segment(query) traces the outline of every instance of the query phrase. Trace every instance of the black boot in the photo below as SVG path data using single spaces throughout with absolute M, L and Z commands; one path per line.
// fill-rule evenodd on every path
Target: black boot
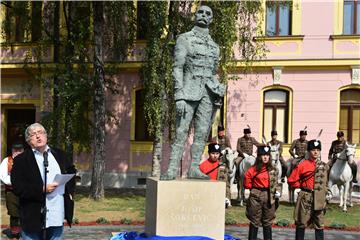
M 315 229 L 315 240 L 324 240 L 324 233 L 323 229 Z
M 352 164 L 350 165 L 351 167 L 353 177 L 352 181 L 353 183 L 357 183 L 358 182 L 356 178 L 357 176 L 357 165 L 356 164 Z
M 267 226 L 269 227 L 263 227 L 263 239 L 266 240 L 272 240 L 272 230 L 271 226 Z
M 304 240 L 305 232 L 305 228 L 296 228 L 296 233 L 295 240 Z
M 256 240 L 257 238 L 257 236 L 258 228 L 254 226 L 250 223 L 249 228 L 249 233 L 248 240 Z

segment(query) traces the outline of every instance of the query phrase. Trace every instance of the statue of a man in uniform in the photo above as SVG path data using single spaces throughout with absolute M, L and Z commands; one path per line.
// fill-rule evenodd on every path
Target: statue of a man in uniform
M 216 76 L 219 58 L 219 47 L 211 38 L 208 28 L 213 19 L 213 11 L 207 6 L 200 6 L 195 15 L 195 25 L 191 31 L 182 34 L 178 36 L 175 48 L 174 57 L 174 64 L 173 75 L 175 84 L 176 118 L 176 136 L 171 146 L 171 154 L 167 171 L 161 175 L 161 180 L 173 180 L 177 175 L 179 167 L 179 163 L 183 155 L 184 145 L 188 135 L 190 125 L 194 119 L 194 139 L 191 148 L 191 156 L 192 160 L 190 168 L 188 172 L 188 178 L 200 178 L 208 179 L 208 176 L 202 173 L 199 168 L 199 164 L 206 142 L 212 122 L 212 116 L 215 109 L 215 104 L 225 93 L 226 87 L 217 80 Z

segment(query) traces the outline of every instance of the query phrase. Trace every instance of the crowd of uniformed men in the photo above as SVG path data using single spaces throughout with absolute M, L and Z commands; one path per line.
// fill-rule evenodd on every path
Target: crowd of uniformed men
M 305 232 L 305 228 L 311 225 L 315 228 L 315 239 L 320 240 L 324 239 L 324 217 L 326 204 L 331 197 L 331 193 L 327 186 L 330 169 L 336 160 L 336 154 L 344 150 L 346 146 L 346 142 L 342 131 L 337 132 L 337 140 L 332 141 L 328 156 L 328 163 L 321 161 L 321 143 L 318 139 L 306 140 L 307 130 L 300 130 L 300 137 L 292 142 L 289 152 L 292 157 L 290 166 L 291 168 L 291 173 L 287 178 L 288 184 L 293 188 L 300 188 L 295 207 L 294 216 L 296 228 L 295 239 L 300 240 L 304 239 Z M 278 183 L 278 171 L 276 167 L 272 165 L 270 154 L 270 145 L 279 145 L 279 159 L 281 163 L 282 172 L 281 181 L 285 182 L 284 178 L 287 171 L 287 165 L 282 156 L 283 147 L 283 143 L 277 139 L 277 131 L 273 130 L 271 133 L 272 140 L 266 143 L 261 143 L 251 136 L 251 128 L 244 128 L 244 136 L 240 137 L 237 142 L 237 151 L 239 156 L 235 161 L 238 166 L 245 157 L 244 153 L 248 155 L 253 155 L 253 146 L 257 146 L 257 153 L 255 164 L 246 171 L 244 179 L 244 188 L 250 189 L 250 193 L 246 208 L 246 215 L 250 222 L 249 227 L 249 240 L 257 239 L 258 228 L 262 225 L 264 238 L 266 240 L 272 239 L 272 231 L 271 227 L 275 216 L 275 212 L 279 205 L 279 199 L 281 196 L 281 190 Z M 217 135 L 208 146 L 209 159 L 203 162 L 200 166 L 201 171 L 207 174 L 212 179 L 223 180 L 227 182 L 226 194 L 226 198 L 231 199 L 230 182 L 227 176 L 227 171 L 222 172 L 218 170 L 221 163 L 221 151 L 227 148 L 231 148 L 230 140 L 225 134 L 225 129 L 219 125 Z M 356 177 L 357 169 L 356 162 L 348 162 L 352 170 L 353 178 L 353 182 L 357 183 Z

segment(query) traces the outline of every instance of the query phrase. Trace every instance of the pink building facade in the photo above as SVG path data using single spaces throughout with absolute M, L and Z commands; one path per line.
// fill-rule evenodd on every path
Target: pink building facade
M 347 139 L 351 142 L 360 144 L 360 32 L 360 6 L 359 1 L 350 1 L 358 6 L 357 15 L 352 23 L 347 20 L 353 6 L 346 1 L 326 1 L 294 0 L 291 6 L 281 10 L 267 9 L 267 4 L 263 1 L 264 14 L 261 26 L 266 35 L 257 37 L 255 41 L 265 41 L 268 51 L 265 59 L 253 63 L 254 73 L 246 75 L 240 73 L 243 66 L 240 60 L 236 63 L 239 71 L 232 73 L 241 79 L 229 82 L 223 112 L 223 118 L 217 117 L 213 127 L 212 135 L 216 135 L 217 124 L 223 124 L 231 141 L 232 147 L 236 148 L 237 139 L 243 135 L 243 128 L 250 125 L 254 137 L 260 141 L 263 135 L 269 140 L 271 129 L 277 129 L 280 140 L 285 142 L 283 155 L 285 159 L 289 158 L 288 150 L 292 141 L 298 138 L 299 131 L 307 126 L 308 134 L 307 139 L 314 139 L 322 128 L 320 139 L 323 145 L 322 159 L 326 161 L 329 148 L 338 130 L 344 131 Z M 152 143 L 144 134 L 144 127 L 139 110 L 142 106 L 141 87 L 138 71 L 141 64 L 142 48 L 140 43 L 136 55 L 123 64 L 119 64 L 120 73 L 113 78 L 121 87 L 118 95 L 107 94 L 107 109 L 118 117 L 119 124 L 107 124 L 106 129 L 106 185 L 110 187 L 144 187 L 145 178 L 151 173 Z M 26 112 L 26 124 L 41 120 L 41 116 L 47 107 L 46 100 L 49 94 L 40 83 L 33 80 L 22 70 L 24 53 L 24 49 L 30 46 L 20 45 L 9 51 L 1 51 L 1 113 L 2 159 L 6 154 L 14 131 L 24 124 L 24 117 L 19 116 L 20 112 Z M 81 184 L 90 185 L 92 160 L 89 154 L 77 153 L 74 157 L 79 173 L 82 177 Z M 169 143 L 165 141 L 162 168 L 166 167 L 169 155 Z M 189 156 L 185 153 L 181 174 L 185 175 Z M 358 165 L 360 164 L 360 148 L 358 145 L 356 157 Z M 31 81 L 31 87 L 26 88 Z

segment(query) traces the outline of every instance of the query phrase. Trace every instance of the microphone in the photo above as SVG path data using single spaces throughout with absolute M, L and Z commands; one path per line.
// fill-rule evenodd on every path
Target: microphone
M 44 163 L 44 167 L 48 167 L 48 153 L 46 150 L 43 154 L 44 160 L 43 165 Z

